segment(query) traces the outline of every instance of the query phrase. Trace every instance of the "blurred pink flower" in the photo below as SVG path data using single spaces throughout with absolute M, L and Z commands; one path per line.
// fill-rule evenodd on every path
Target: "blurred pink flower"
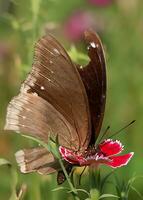
M 111 4 L 112 2 L 112 0 L 88 0 L 90 3 L 98 6 L 107 6 Z
M 71 15 L 65 24 L 64 25 L 64 32 L 67 38 L 74 41 L 79 40 L 83 34 L 84 31 L 89 28 L 93 27 L 94 21 L 93 23 L 93 18 L 89 13 L 81 11 L 79 11 L 75 12 L 72 16 Z

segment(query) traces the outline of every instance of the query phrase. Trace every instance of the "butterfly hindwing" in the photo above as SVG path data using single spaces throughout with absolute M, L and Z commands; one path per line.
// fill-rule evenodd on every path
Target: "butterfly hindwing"
M 85 87 L 89 102 L 90 110 L 91 114 L 92 128 L 92 139 L 91 143 L 94 143 L 96 138 L 98 137 L 101 127 L 104 115 L 106 99 L 106 66 L 105 61 L 104 52 L 101 41 L 100 40 L 97 34 L 91 31 L 86 31 L 85 34 L 85 40 L 88 46 L 88 53 L 90 60 L 86 67 L 82 67 L 84 68 L 78 67 L 78 70 L 80 74 Z

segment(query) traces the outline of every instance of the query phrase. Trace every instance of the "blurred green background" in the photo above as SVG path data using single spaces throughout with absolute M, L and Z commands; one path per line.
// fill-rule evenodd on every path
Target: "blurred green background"
M 13 170 L 6 166 L 0 166 L 0 200 L 9 200 L 16 183 L 18 179 L 17 190 L 24 184 L 23 188 L 27 187 L 24 200 L 42 200 L 48 199 L 52 200 L 61 199 L 71 199 L 62 191 L 52 192 L 52 189 L 57 187 L 55 175 L 49 176 L 41 176 L 36 174 L 24 175 L 19 172 L 15 160 L 14 154 L 18 149 L 32 145 L 30 141 L 16 134 L 8 134 L 3 131 L 7 105 L 11 98 L 18 93 L 22 81 L 26 77 L 26 73 L 30 70 L 32 62 L 33 50 L 33 46 L 35 42 L 40 36 L 49 32 L 53 34 L 63 45 L 69 51 L 72 44 L 85 53 L 85 49 L 82 50 L 81 34 L 83 30 L 89 27 L 98 32 L 102 40 L 105 50 L 107 65 L 108 86 L 106 110 L 102 132 L 109 124 L 111 127 L 110 132 L 113 133 L 131 121 L 135 119 L 136 123 L 121 133 L 116 138 L 121 140 L 125 147 L 125 152 L 134 151 L 135 155 L 128 166 L 118 169 L 117 172 L 121 180 L 128 179 L 134 174 L 143 176 L 143 136 L 142 132 L 143 124 L 143 35 L 143 0 L 109 0 L 105 1 L 75 0 L 70 1 L 54 0 L 0 0 L 0 92 L 0 157 L 8 159 L 13 164 L 13 168 L 18 170 L 17 176 Z M 143 180 L 136 180 L 136 187 L 143 195 Z M 140 198 L 132 191 L 129 199 L 133 200 Z M 86 189 L 88 184 L 83 176 L 83 184 Z M 104 166 L 103 173 L 109 170 Z

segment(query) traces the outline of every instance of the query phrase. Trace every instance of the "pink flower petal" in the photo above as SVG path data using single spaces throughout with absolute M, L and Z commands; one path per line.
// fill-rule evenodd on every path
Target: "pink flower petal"
M 106 139 L 108 140 L 104 140 L 100 145 L 99 143 L 99 148 L 101 151 L 105 156 L 109 156 L 114 155 L 119 153 L 123 150 L 123 146 L 122 146 L 121 142 L 117 141 L 118 140 L 114 141 L 110 139 Z
M 59 149 L 59 150 L 61 154 L 64 159 L 65 160 L 70 163 L 73 164 L 81 165 L 79 164 L 83 162 L 84 162 L 85 159 L 84 159 L 82 155 L 79 154 L 79 155 L 74 152 L 70 150 L 65 148 L 65 147 L 60 146 Z
M 130 160 L 134 154 L 133 152 L 120 156 L 110 157 L 111 161 L 106 161 L 103 163 L 113 168 L 115 168 L 127 165 Z

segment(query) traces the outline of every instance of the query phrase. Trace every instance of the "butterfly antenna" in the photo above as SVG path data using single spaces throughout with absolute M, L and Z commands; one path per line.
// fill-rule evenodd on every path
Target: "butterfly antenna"
M 120 129 L 116 132 L 109 137 L 112 138 L 116 135 L 120 133 L 122 131 L 127 128 L 135 122 L 137 120 L 134 120 L 132 121 L 128 124 L 124 126 L 124 127 Z
M 103 139 L 110 128 L 110 126 L 107 126 L 107 127 L 101 137 L 102 138 L 100 138 L 96 140 L 96 144 L 100 143 L 102 139 Z

